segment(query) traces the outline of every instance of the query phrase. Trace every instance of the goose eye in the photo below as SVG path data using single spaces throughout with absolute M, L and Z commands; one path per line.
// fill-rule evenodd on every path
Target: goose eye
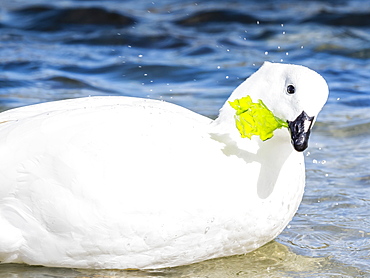
M 295 87 L 292 85 L 288 85 L 287 88 L 287 93 L 290 94 L 294 94 L 295 92 Z

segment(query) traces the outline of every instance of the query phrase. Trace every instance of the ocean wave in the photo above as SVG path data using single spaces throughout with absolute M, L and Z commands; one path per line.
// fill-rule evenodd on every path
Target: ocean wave
M 28 30 L 47 31 L 58 31 L 73 26 L 99 25 L 99 27 L 110 26 L 129 26 L 135 23 L 137 20 L 127 15 L 124 15 L 115 11 L 109 11 L 99 7 L 79 7 L 65 8 L 54 6 L 39 5 L 41 6 L 31 6 L 10 11 L 7 22 L 2 22 L 3 25 L 16 27 Z

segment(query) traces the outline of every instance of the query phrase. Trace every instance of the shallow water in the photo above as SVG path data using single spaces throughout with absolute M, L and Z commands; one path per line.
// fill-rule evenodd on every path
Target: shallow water
M 296 2 L 282 1 L 183 1 L 167 0 L 159 1 L 57 1 L 51 1 L 1 0 L 0 9 L 0 110 L 41 102 L 92 95 L 126 95 L 161 99 L 182 105 L 202 114 L 213 117 L 233 89 L 260 66 L 264 60 L 301 64 L 316 70 L 327 79 L 331 95 L 314 128 L 309 148 L 306 152 L 307 186 L 303 201 L 292 222 L 276 240 L 250 254 L 214 260 L 177 268 L 154 271 L 93 271 L 25 266 L 8 264 L 0 265 L 0 277 L 370 277 L 370 20 L 370 2 L 353 0 Z

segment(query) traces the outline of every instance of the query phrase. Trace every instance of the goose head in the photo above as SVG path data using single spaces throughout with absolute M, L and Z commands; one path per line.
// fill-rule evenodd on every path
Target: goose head
M 328 86 L 323 77 L 314 71 L 303 66 L 286 64 L 265 62 L 261 67 L 238 87 L 234 91 L 221 109 L 216 123 L 222 125 L 226 124 L 231 129 L 230 133 L 236 134 L 235 130 L 238 128 L 234 121 L 237 117 L 235 107 L 232 107 L 231 103 L 249 96 L 254 103 L 262 102 L 267 109 L 272 112 L 273 116 L 285 123 L 284 126 L 288 128 L 290 138 L 292 145 L 296 151 L 301 152 L 307 148 L 311 129 L 319 113 L 327 100 L 329 91 Z M 243 138 L 243 140 L 248 140 L 248 138 Z

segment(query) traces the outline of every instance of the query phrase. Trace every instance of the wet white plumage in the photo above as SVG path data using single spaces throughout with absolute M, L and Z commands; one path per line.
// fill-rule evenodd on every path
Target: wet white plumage
M 40 104 L 11 110 L 0 113 L 0 261 L 15 262 L 51 266 L 89 268 L 155 268 L 183 265 L 212 258 L 249 252 L 273 239 L 283 230 L 298 208 L 304 191 L 305 175 L 303 155 L 292 148 L 288 129 L 276 130 L 273 138 L 263 142 L 256 137 L 251 140 L 241 137 L 235 126 L 234 111 L 227 101 L 215 121 L 170 103 L 152 100 L 126 97 L 91 97 Z M 325 80 L 319 75 L 303 66 L 267 63 L 234 91 L 229 101 L 249 95 L 255 100 L 260 99 L 280 118 L 292 121 L 303 111 L 315 118 L 327 100 L 328 90 Z M 297 92 L 293 95 L 288 95 L 285 88 L 289 84 L 294 84 Z

